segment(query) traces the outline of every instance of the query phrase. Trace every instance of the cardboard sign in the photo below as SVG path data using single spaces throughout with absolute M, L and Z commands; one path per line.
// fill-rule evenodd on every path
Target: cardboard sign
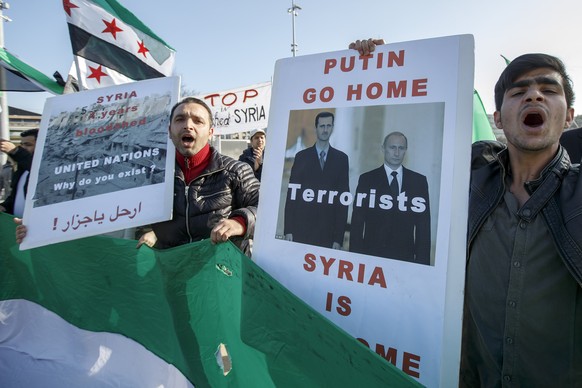
M 178 101 L 179 77 L 169 77 L 131 83 L 50 98 L 46 101 L 34 156 L 23 219 L 28 229 L 27 235 L 20 248 L 26 249 L 171 219 L 173 199 L 173 173 L 175 149 L 168 135 L 170 108 Z
M 276 64 L 269 124 L 269 140 L 263 175 L 253 258 L 272 275 L 309 304 L 397 367 L 426 386 L 456 386 L 459 368 L 470 157 L 474 58 L 472 36 L 464 35 L 378 46 L 370 56 L 360 57 L 356 51 L 350 50 L 284 59 Z
M 218 92 L 200 95 L 196 97 L 204 101 L 212 109 L 215 131 L 215 135 L 221 135 L 267 128 L 268 116 L 271 97 L 271 82 L 259 84 Z

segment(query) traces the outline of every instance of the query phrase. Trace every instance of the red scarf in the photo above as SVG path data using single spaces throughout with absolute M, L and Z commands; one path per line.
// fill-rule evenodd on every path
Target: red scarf
M 197 177 L 205 170 L 209 163 L 211 154 L 208 142 L 198 153 L 192 156 L 187 157 L 176 151 L 176 160 L 181 169 L 183 173 L 186 184 L 188 184 Z

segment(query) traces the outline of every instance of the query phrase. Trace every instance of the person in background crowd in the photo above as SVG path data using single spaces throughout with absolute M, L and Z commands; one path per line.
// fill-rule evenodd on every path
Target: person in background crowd
M 565 148 L 569 155 L 570 159 L 574 163 L 581 163 L 582 157 L 582 128 L 577 128 L 570 130 L 564 131 L 560 139 L 561 145 Z
M 9 141 L 0 139 L 0 150 L 10 156 L 17 164 L 17 168 L 14 172 L 11 179 L 11 190 L 10 194 L 0 205 L 0 212 L 7 212 L 21 218 L 24 211 L 25 197 L 27 193 L 28 181 L 35 147 L 38 134 L 38 128 L 21 132 L 21 142 L 18 147 Z
M 5 200 L 9 195 L 11 191 L 11 181 L 12 175 L 14 171 L 14 167 L 10 158 L 8 158 L 1 168 L 0 173 L 0 200 Z
M 258 129 L 251 132 L 250 145 L 248 148 L 243 151 L 238 160 L 249 164 L 253 170 L 256 178 L 260 181 L 261 179 L 263 164 L 264 149 L 266 144 L 266 132 L 262 129 Z

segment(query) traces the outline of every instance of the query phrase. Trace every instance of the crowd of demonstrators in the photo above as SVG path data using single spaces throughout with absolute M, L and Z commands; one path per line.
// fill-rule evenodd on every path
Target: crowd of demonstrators
M 11 186 L 10 193 L 0 205 L 0 212 L 7 212 L 21 218 L 24 211 L 25 197 L 27 192 L 29 176 L 35 147 L 38 134 L 38 129 L 31 129 L 21 132 L 21 141 L 19 147 L 7 140 L 0 139 L 0 150 L 8 155 L 17 164 L 17 168 L 13 172 L 11 179 Z
M 560 144 L 560 136 L 574 118 L 572 85 L 563 63 L 557 58 L 544 54 L 525 54 L 513 60 L 501 74 L 495 88 L 495 125 L 505 133 L 507 145 L 490 140 L 473 144 L 469 196 L 466 281 L 460 376 L 460 387 L 516 386 L 582 386 L 582 213 L 582 183 L 579 165 L 571 163 L 567 152 Z M 249 165 L 220 154 L 207 143 L 213 133 L 212 113 L 203 101 L 189 97 L 176 104 L 171 111 L 169 132 L 176 149 L 176 158 L 173 220 L 157 223 L 139 239 L 138 246 L 144 244 L 162 249 L 208 238 L 217 243 L 233 238 L 244 248 L 254 232 L 259 183 Z M 352 43 L 350 47 L 365 55 L 369 55 L 382 40 L 369 39 Z M 19 243 L 26 234 L 26 228 L 20 224 L 15 232 Z M 22 173 L 16 180 L 15 193 L 25 187 L 19 183 Z M 295 233 L 288 238 L 297 241 Z M 321 171 L 327 162 L 324 157 Z
M 334 129 L 335 117 L 333 113 L 325 111 L 319 113 L 315 118 L 314 129 L 317 139 L 314 145 L 299 152 L 295 156 L 289 179 L 289 185 L 297 185 L 303 189 L 336 191 L 341 193 L 349 191 L 349 160 L 346 154 L 330 145 L 330 139 Z M 286 198 L 284 222 L 284 231 L 286 240 L 336 249 L 341 249 L 343 245 L 348 213 L 347 207 L 336 201 L 332 205 L 319 203 L 315 201 L 302 201 L 299 197 L 293 198 L 292 190 L 289 190 Z
M 191 96 L 182 100 L 171 109 L 169 135 L 176 149 L 176 160 L 174 186 L 173 216 L 171 220 L 154 224 L 151 230 L 143 234 L 138 241 L 138 247 L 143 244 L 160 249 L 168 248 L 208 238 L 215 243 L 226 241 L 230 238 L 246 253 L 250 253 L 251 242 L 254 232 L 260 184 L 249 165 L 221 154 L 208 144 L 214 132 L 211 109 L 202 101 Z
M 252 130 L 249 147 L 243 151 L 238 160 L 246 163 L 250 165 L 254 172 L 255 177 L 261 182 L 261 177 L 263 168 L 264 152 L 266 144 L 266 131 L 262 129 Z
M 426 176 L 404 167 L 403 163 L 408 147 L 407 137 L 402 132 L 392 132 L 385 136 L 382 146 L 384 161 L 381 166 L 360 175 L 357 186 L 356 193 L 368 193 L 375 190 L 377 196 L 388 195 L 394 199 L 399 198 L 402 192 L 410 198 L 419 198 L 423 200 L 423 211 L 409 212 L 403 211 L 396 206 L 386 210 L 379 207 L 369 206 L 369 199 L 365 198 L 360 206 L 354 206 L 352 214 L 350 230 L 350 251 L 375 256 L 385 257 L 427 265 L 430 264 L 431 236 L 429 189 Z M 396 228 L 399 232 L 393 233 Z
M 469 204 L 466 282 L 460 376 L 460 387 L 517 387 L 554 386 L 567 387 L 582 386 L 582 236 L 582 181 L 578 164 L 572 164 L 567 152 L 560 144 L 560 137 L 565 128 L 569 127 L 574 117 L 572 84 L 564 65 L 558 58 L 543 54 L 527 54 L 514 59 L 503 71 L 495 87 L 495 125 L 504 131 L 508 145 L 492 141 L 477 142 L 473 145 Z M 349 46 L 364 55 L 374 50 L 376 42 L 367 40 L 355 42 Z

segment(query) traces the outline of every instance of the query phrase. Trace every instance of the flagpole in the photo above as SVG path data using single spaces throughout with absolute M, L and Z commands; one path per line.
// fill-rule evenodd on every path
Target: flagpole
M 74 57 L 74 61 L 77 75 L 77 82 L 79 90 L 80 91 L 86 90 L 86 88 L 84 84 L 85 80 L 83 79 L 82 78 L 80 66 L 78 59 L 79 57 L 75 55 Z
M 0 139 L 10 140 L 10 131 L 9 126 L 8 113 L 7 92 L 2 91 L 0 94 Z M 11 21 L 8 17 L 4 16 L 2 12 L 3 9 L 9 9 L 9 3 L 0 0 L 0 47 L 4 48 L 4 42 L 3 23 L 6 21 Z M 0 165 L 2 165 L 7 161 L 7 157 L 4 153 L 0 153 Z M 0 83 L 2 84 L 6 82 L 5 78 L 4 69 L 3 70 L 0 77 Z

